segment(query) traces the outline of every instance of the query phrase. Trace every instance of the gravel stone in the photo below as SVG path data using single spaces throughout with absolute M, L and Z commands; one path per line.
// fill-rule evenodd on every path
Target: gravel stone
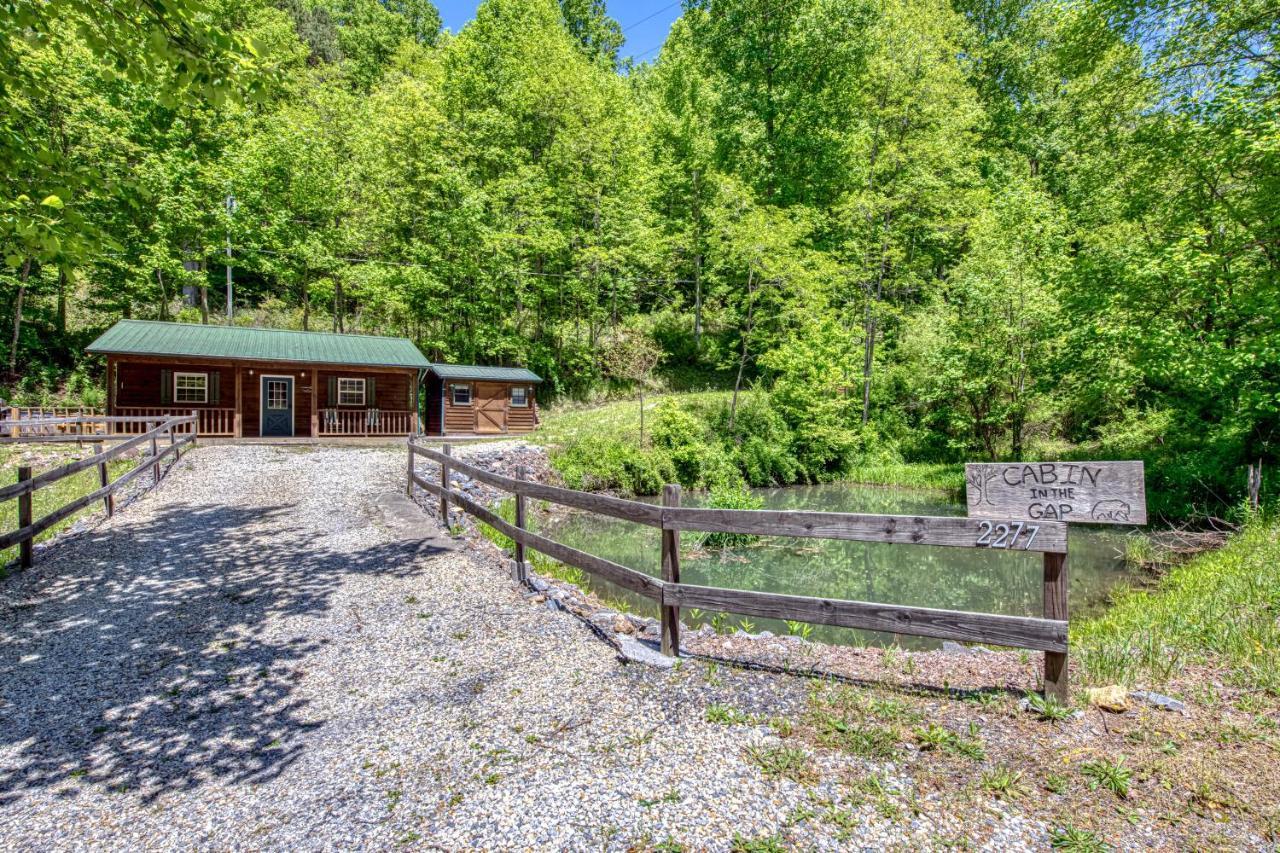
M 778 741 L 757 727 L 708 723 L 707 706 L 727 703 L 762 717 L 799 714 L 806 706 L 807 680 L 726 666 L 711 679 L 703 662 L 683 661 L 666 669 L 627 663 L 580 618 L 530 603 L 499 559 L 441 529 L 434 517 L 403 498 L 405 453 L 397 449 L 224 445 L 196 449 L 128 509 L 48 549 L 34 568 L 5 579 L 0 594 L 0 850 L 125 850 L 648 849 L 670 838 L 696 850 L 728 851 L 736 835 L 749 839 L 781 834 L 802 850 L 929 849 L 981 821 L 992 850 L 1042 846 L 1046 827 L 994 809 L 978 816 L 934 811 L 927 821 L 893 821 L 864 804 L 843 824 L 787 820 L 816 796 L 838 796 L 835 782 L 811 786 L 763 776 L 747 748 Z M 831 753 L 814 759 L 847 775 L 865 772 L 863 760 Z M 537 465 L 518 443 L 499 450 L 502 466 Z

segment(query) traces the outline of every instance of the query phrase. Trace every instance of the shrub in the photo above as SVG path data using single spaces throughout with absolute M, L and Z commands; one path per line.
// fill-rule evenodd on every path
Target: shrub
M 669 455 L 660 449 L 642 449 L 627 441 L 614 436 L 597 435 L 580 438 L 557 452 L 553 460 L 568 487 L 587 491 L 610 490 L 626 494 L 652 495 L 660 492 L 663 485 L 676 480 L 676 472 Z
M 741 485 L 729 487 L 716 487 L 711 490 L 706 506 L 723 509 L 761 509 L 764 505 L 764 500 Z M 703 546 L 711 548 L 726 548 L 741 547 L 752 543 L 756 537 L 750 535 L 718 532 L 711 532 L 704 535 Z
M 692 489 L 728 489 L 742 484 L 742 477 L 733 461 L 713 436 L 707 423 L 691 412 L 686 410 L 673 400 L 664 400 L 657 408 L 653 432 L 654 447 L 667 453 L 675 470 L 676 479 L 682 486 Z

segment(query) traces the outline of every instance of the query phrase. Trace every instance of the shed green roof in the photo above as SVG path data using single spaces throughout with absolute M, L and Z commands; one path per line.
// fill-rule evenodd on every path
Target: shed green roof
M 518 382 L 542 382 L 541 377 L 525 368 L 480 366 L 474 365 L 457 365 L 433 363 L 430 369 L 443 379 L 464 379 Z
M 414 368 L 428 368 L 433 366 L 407 338 L 297 331 L 244 327 L 131 320 L 120 320 L 86 348 L 90 353 L 272 361 Z

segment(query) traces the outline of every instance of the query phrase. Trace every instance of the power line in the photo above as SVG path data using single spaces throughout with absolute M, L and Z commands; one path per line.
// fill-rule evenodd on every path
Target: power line
M 326 260 L 360 264 L 370 264 L 395 267 L 433 269 L 430 265 L 404 261 L 392 261 L 369 258 L 334 256 L 329 256 Z M 669 278 L 639 277 L 622 277 L 608 276 L 612 281 L 619 282 L 641 283 L 692 284 L 692 280 Z M 525 276 L 568 279 L 581 279 L 587 277 L 580 274 L 520 271 L 513 273 L 516 277 Z M 297 253 L 292 253 L 260 247 L 241 247 L 242 251 L 253 252 L 281 257 L 298 257 Z
M 767 21 L 778 11 L 791 11 L 800 0 L 792 0 L 792 2 L 779 4 L 781 8 L 773 7 L 766 9 L 761 17 L 763 21 Z M 709 40 L 715 43 L 722 42 L 723 38 L 738 34 L 751 22 L 749 18 L 722 35 L 720 39 Z M 666 43 L 665 38 L 663 42 L 639 53 L 629 54 L 629 58 L 634 60 L 661 49 Z
M 676 2 L 671 3 L 645 17 L 638 20 L 622 28 L 620 32 L 626 32 L 641 24 L 646 22 L 671 9 L 680 5 L 684 0 L 676 0 Z

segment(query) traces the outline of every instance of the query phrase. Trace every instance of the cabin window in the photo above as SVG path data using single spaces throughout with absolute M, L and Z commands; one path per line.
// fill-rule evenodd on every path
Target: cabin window
M 208 403 L 208 373 L 198 373 L 175 372 L 173 376 L 174 388 L 173 399 L 175 403 Z
M 365 406 L 366 380 L 359 378 L 339 378 L 337 386 L 337 405 Z
M 471 404 L 471 385 L 462 384 L 462 385 L 451 385 L 452 395 L 452 403 L 456 406 L 467 406 Z
M 510 402 L 513 407 L 528 407 L 528 389 L 525 387 L 512 386 L 510 390 Z

